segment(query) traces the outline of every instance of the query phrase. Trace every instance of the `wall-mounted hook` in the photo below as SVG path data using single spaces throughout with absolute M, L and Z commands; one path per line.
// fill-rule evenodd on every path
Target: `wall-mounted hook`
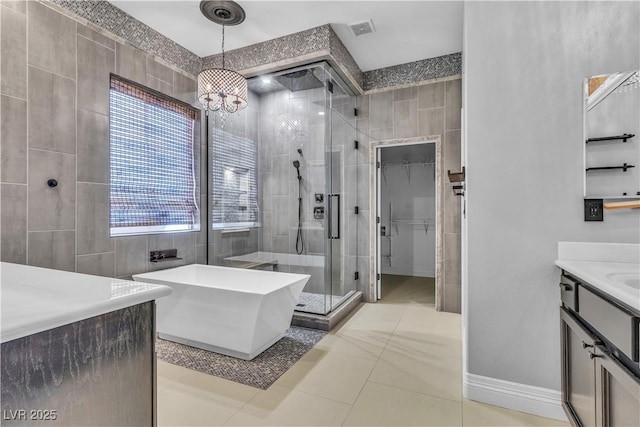
M 47 180 L 47 185 L 52 188 L 57 187 L 58 183 L 58 181 L 54 179 L 51 179 Z

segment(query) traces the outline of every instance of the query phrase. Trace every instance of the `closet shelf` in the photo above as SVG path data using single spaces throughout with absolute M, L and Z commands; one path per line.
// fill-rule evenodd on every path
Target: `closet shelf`
M 382 162 L 381 165 L 384 168 L 388 167 L 401 166 L 405 167 L 410 166 L 423 166 L 432 165 L 436 162 L 432 159 L 428 159 L 426 160 L 424 159 L 420 161 L 414 161 L 392 162 Z
M 428 233 L 429 225 L 435 225 L 435 222 L 430 218 L 428 219 L 400 219 L 392 220 L 394 219 L 388 220 L 390 224 L 394 225 L 395 229 L 398 234 L 398 224 L 420 225 L 424 227 L 426 233 Z
M 377 165 L 381 168 L 383 179 L 386 186 L 387 184 L 386 169 L 389 167 L 395 167 L 400 166 L 404 168 L 407 175 L 408 183 L 411 184 L 411 166 L 423 166 L 421 167 L 431 166 L 435 165 L 435 159 L 423 159 L 419 161 L 411 161 L 405 160 L 401 162 L 391 162 L 383 161 Z M 435 181 L 435 167 L 432 167 L 434 178 Z
M 394 220 L 390 220 L 391 223 L 395 223 L 414 224 L 422 225 L 425 224 L 429 224 L 431 225 L 436 224 L 430 219 L 396 219 Z

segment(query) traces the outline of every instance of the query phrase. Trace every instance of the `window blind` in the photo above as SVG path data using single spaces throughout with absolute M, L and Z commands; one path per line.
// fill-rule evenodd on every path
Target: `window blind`
M 195 194 L 194 161 L 194 137 L 196 110 L 181 103 L 160 96 L 112 75 L 110 87 L 110 227 L 112 236 L 199 229 L 199 217 Z
M 215 127 L 212 134 L 212 228 L 224 228 L 253 227 L 259 225 L 259 216 L 257 186 L 257 148 L 255 142 L 248 138 L 231 134 Z

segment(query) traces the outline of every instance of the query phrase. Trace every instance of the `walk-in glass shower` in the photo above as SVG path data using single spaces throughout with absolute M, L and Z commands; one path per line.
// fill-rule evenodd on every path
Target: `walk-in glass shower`
M 328 64 L 323 62 L 249 79 L 249 106 L 241 112 L 227 116 L 223 121 L 218 114 L 212 114 L 208 123 L 208 197 L 209 227 L 208 264 L 310 274 L 310 278 L 299 301 L 297 310 L 317 314 L 327 314 L 343 302 L 356 290 L 358 278 L 358 214 L 357 210 L 358 178 L 355 112 L 355 96 L 339 76 Z

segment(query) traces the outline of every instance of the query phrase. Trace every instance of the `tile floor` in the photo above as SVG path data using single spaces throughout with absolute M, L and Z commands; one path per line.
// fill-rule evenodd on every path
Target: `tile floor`
M 466 400 L 462 397 L 460 315 L 435 312 L 433 280 L 400 276 L 385 276 L 383 280 L 383 299 L 375 304 L 364 304 L 323 339 L 267 390 L 261 390 L 179 367 L 160 361 L 158 367 L 158 426 L 480 426 L 568 426 L 561 422 Z

